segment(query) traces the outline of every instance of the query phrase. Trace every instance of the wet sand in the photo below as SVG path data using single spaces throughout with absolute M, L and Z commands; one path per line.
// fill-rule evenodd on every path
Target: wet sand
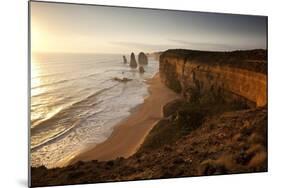
M 166 103 L 179 97 L 179 95 L 175 93 L 171 90 L 166 87 L 160 80 L 159 74 L 156 74 L 153 78 L 147 81 L 149 85 L 149 95 L 139 107 L 135 109 L 129 117 L 118 124 L 113 131 L 111 135 L 107 140 L 100 144 L 75 156 L 74 158 L 70 160 L 68 164 L 72 164 L 78 161 L 100 160 L 102 161 L 115 159 L 119 157 L 123 157 L 126 158 L 134 154 L 143 142 L 145 138 L 153 127 L 156 122 L 161 119 L 162 115 L 162 108 Z

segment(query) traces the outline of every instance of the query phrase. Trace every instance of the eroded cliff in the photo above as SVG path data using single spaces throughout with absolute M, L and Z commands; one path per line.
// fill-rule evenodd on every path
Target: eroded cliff
M 232 52 L 210 52 L 187 50 L 169 50 L 160 55 L 160 76 L 162 81 L 171 89 L 182 94 L 186 100 L 190 101 L 213 100 L 215 101 L 220 100 L 231 101 L 236 100 L 243 101 L 251 106 L 265 106 L 267 103 L 267 52 L 264 50 L 238 51 Z

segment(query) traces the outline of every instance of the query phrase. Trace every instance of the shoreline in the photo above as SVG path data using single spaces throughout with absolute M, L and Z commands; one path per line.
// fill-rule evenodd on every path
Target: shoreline
M 149 86 L 148 88 L 149 96 L 145 98 L 144 102 L 135 108 L 133 110 L 131 115 L 127 118 L 123 120 L 115 126 L 113 131 L 111 135 L 103 142 L 94 146 L 94 147 L 87 149 L 76 155 L 71 157 L 64 166 L 67 166 L 75 163 L 79 161 L 85 161 L 96 160 L 103 161 L 112 160 L 121 157 L 127 158 L 135 153 L 143 142 L 145 138 L 154 126 L 162 117 L 162 107 L 169 102 L 178 98 L 179 98 L 179 94 L 177 94 L 164 85 L 160 80 L 159 72 L 146 82 Z

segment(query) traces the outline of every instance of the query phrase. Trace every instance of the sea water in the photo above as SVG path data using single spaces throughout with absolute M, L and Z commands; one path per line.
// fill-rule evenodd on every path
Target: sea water
M 148 65 L 144 66 L 145 74 L 140 74 L 138 70 L 130 68 L 128 64 L 123 63 L 122 54 L 78 54 L 56 53 L 33 53 L 31 61 L 31 120 L 30 131 L 31 137 L 30 142 L 31 146 L 31 166 L 38 166 L 43 165 L 49 168 L 60 166 L 66 159 L 74 156 L 88 147 L 93 146 L 106 140 L 112 132 L 114 127 L 122 120 L 126 118 L 130 115 L 130 110 L 143 102 L 145 97 L 148 96 L 148 85 L 144 82 L 158 72 L 158 61 L 150 57 Z M 122 82 L 114 80 L 116 77 L 121 79 L 125 77 L 133 80 L 126 82 Z M 127 58 L 129 61 L 129 54 Z

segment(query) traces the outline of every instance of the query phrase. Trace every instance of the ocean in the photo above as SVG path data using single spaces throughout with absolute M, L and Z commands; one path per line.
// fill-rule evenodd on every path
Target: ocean
M 148 85 L 144 82 L 148 79 L 153 77 L 158 71 L 159 62 L 153 58 L 149 58 L 149 64 L 144 66 L 145 74 L 140 74 L 138 70 L 130 68 L 128 64 L 124 64 L 122 54 L 78 54 L 56 53 L 33 53 L 31 61 L 31 123 L 30 128 L 31 138 L 30 142 L 31 146 L 31 165 L 35 167 L 43 165 L 49 168 L 61 166 L 69 159 L 89 147 L 91 147 L 106 140 L 111 134 L 114 127 L 122 120 L 129 116 L 132 110 L 137 106 L 143 102 L 145 97 L 148 96 Z M 115 77 L 120 78 L 129 78 L 133 80 L 126 83 L 114 80 Z M 126 56 L 129 62 L 129 55 Z

